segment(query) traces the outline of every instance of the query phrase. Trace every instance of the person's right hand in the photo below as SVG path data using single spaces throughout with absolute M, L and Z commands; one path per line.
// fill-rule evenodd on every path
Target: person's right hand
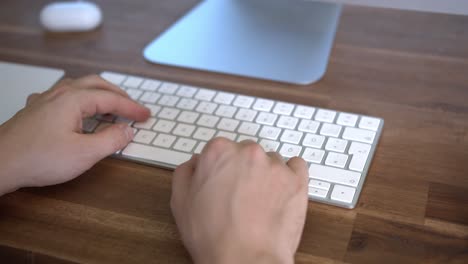
M 298 247 L 305 220 L 307 204 L 307 189 L 308 173 L 306 164 L 301 158 L 292 158 L 287 163 L 276 153 L 265 153 L 259 145 L 249 141 L 237 143 L 221 138 L 217 138 L 208 143 L 200 155 L 194 155 L 192 159 L 178 167 L 174 173 L 171 203 L 171 208 L 184 243 L 196 263 L 293 263 L 295 253 Z

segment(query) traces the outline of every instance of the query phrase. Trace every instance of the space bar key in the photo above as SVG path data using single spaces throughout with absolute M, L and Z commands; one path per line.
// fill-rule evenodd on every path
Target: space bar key
M 158 162 L 168 164 L 173 166 L 177 166 L 189 160 L 193 156 L 189 154 L 157 147 L 139 144 L 134 142 L 128 144 L 128 146 L 123 150 L 122 155 L 124 156 Z

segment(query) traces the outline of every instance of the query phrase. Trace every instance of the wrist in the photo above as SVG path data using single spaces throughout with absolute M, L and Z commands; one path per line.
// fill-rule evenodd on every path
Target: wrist
M 263 264 L 294 264 L 294 255 L 290 256 L 284 252 L 276 250 L 257 249 L 251 248 L 246 248 L 242 249 L 238 248 L 235 249 L 227 247 L 223 247 L 220 243 L 220 249 L 213 249 L 210 254 L 199 256 L 194 258 L 194 262 L 197 264 L 232 264 L 243 263 L 250 264 L 248 263 Z

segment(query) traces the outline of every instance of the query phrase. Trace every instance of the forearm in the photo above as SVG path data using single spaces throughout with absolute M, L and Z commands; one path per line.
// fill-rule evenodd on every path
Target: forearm
M 17 176 L 18 171 L 14 168 L 18 166 L 17 161 L 15 161 L 12 153 L 11 147 L 7 145 L 7 140 L 5 134 L 5 128 L 3 124 L 0 128 L 0 196 L 5 194 L 16 190 L 21 187 L 20 183 Z

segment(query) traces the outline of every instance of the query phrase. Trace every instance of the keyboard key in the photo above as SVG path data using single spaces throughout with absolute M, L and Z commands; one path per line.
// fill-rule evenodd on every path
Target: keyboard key
M 196 93 L 198 89 L 194 87 L 184 85 L 180 87 L 176 94 L 177 95 L 179 96 L 191 98 Z
M 172 132 L 172 134 L 185 137 L 190 137 L 195 130 L 196 128 L 195 126 L 186 124 L 179 123 L 174 129 Z
M 298 122 L 298 119 L 294 117 L 286 116 L 280 116 L 280 117 L 277 123 L 277 126 L 282 128 L 291 129 L 295 129 L 296 126 Z
M 321 163 L 323 158 L 325 154 L 325 151 L 318 149 L 309 148 L 305 148 L 304 152 L 302 155 L 302 157 L 305 161 L 317 163 Z
M 299 125 L 298 130 L 301 131 L 311 133 L 317 133 L 318 128 L 320 124 L 319 122 L 314 121 L 310 120 L 306 120 L 302 119 Z
M 216 93 L 214 91 L 205 89 L 199 89 L 198 93 L 195 95 L 195 99 L 206 101 L 211 101 L 213 97 L 214 97 Z
M 212 114 L 214 112 L 218 105 L 214 103 L 208 102 L 200 102 L 200 103 L 196 109 L 196 111 L 200 112 L 201 113 Z
M 311 187 L 312 187 L 325 190 L 329 190 L 331 185 L 330 183 L 322 181 L 311 179 L 310 178 L 309 185 Z
M 281 147 L 281 148 L 279 152 L 283 157 L 288 158 L 292 157 L 299 156 L 302 150 L 302 147 L 295 145 L 284 143 Z
M 348 159 L 348 155 L 344 154 L 341 154 L 333 152 L 329 152 L 325 161 L 325 164 L 331 166 L 342 168 L 344 168 Z
M 374 140 L 376 133 L 372 131 L 361 129 L 349 127 L 346 127 L 342 136 L 344 139 L 362 142 L 372 144 Z
M 194 151 L 195 154 L 200 154 L 207 143 L 208 142 L 202 142 L 204 141 L 200 142 L 197 146 Z
M 252 123 L 246 122 L 242 122 L 242 123 L 238 129 L 238 131 L 236 132 L 248 135 L 255 136 L 260 127 L 260 125 Z
M 82 131 L 85 133 L 90 133 L 94 132 L 94 131 L 99 124 L 99 123 L 100 122 L 95 119 L 91 118 L 87 118 L 83 120 L 82 125 Z
M 295 111 L 294 112 L 294 116 L 299 118 L 310 119 L 311 119 L 315 111 L 315 108 L 306 106 L 304 106 L 298 105 L 300 106 L 297 106 Z
M 195 109 L 195 107 L 198 103 L 198 101 L 196 100 L 184 98 L 182 98 L 177 105 L 177 108 L 179 108 L 187 110 L 191 110 Z
M 342 127 L 338 125 L 325 123 L 324 125 L 323 123 L 320 133 L 322 135 L 334 137 L 338 137 L 340 134 Z
M 252 122 L 254 119 L 257 113 L 258 112 L 253 110 L 241 108 L 237 113 L 235 117 L 235 119 Z
M 194 112 L 182 111 L 180 115 L 178 116 L 177 121 L 193 124 L 197 119 L 200 115 L 200 114 Z
M 97 133 L 107 128 L 108 127 L 113 125 L 113 123 L 101 122 L 96 128 L 94 132 L 95 133 Z
M 117 123 L 124 123 L 129 125 L 130 127 L 134 122 L 135 121 L 122 117 L 121 118 L 120 116 L 116 118 L 114 122 Z
M 335 185 L 331 194 L 331 199 L 334 200 L 346 203 L 351 203 L 353 200 L 355 192 L 356 191 L 355 188 L 339 185 Z
M 136 128 L 144 129 L 149 130 L 152 128 L 156 121 L 156 119 L 151 117 L 146 120 L 147 121 L 141 122 L 136 122 L 132 125 Z
M 158 116 L 159 118 L 163 118 L 171 120 L 175 120 L 175 119 L 180 112 L 180 110 L 173 108 L 165 107 L 159 112 Z
M 148 91 L 152 91 L 153 92 L 157 90 L 157 89 L 161 84 L 161 82 L 156 80 L 145 80 L 141 86 L 140 85 L 140 89 Z
M 238 139 L 237 137 L 237 142 L 241 142 L 246 140 L 255 141 L 253 142 L 258 142 L 258 138 L 256 137 L 249 136 L 245 135 L 239 135 Z
M 299 144 L 300 140 L 302 139 L 303 133 L 301 132 L 290 130 L 286 130 L 288 129 L 284 130 L 282 135 L 280 139 L 281 142 L 285 142 L 295 144 Z
M 150 108 L 151 114 L 151 116 L 155 117 L 157 113 L 161 110 L 161 107 L 156 105 L 149 104 L 145 104 L 145 108 L 146 106 L 149 110 Z
M 370 152 L 371 146 L 372 145 L 362 143 L 354 142 L 352 142 L 348 153 L 353 155 L 350 163 L 349 165 L 349 169 L 358 171 L 362 172 L 364 168 L 368 158 Z
M 274 101 L 273 100 L 263 99 L 257 99 L 254 104 L 253 107 L 253 109 L 261 111 L 269 112 L 273 106 L 274 105 Z
M 185 138 L 179 138 L 175 144 L 173 148 L 176 150 L 187 152 L 191 152 L 197 143 L 197 141 L 191 139 Z
M 153 145 L 163 147 L 168 148 L 173 144 L 176 139 L 176 137 L 172 135 L 164 134 L 158 134 L 158 135 L 155 140 L 154 139 Z
M 219 119 L 219 117 L 208 115 L 202 115 L 197 122 L 197 125 L 214 128 Z
M 160 98 L 162 99 L 159 99 L 158 104 L 164 106 L 168 106 L 172 107 L 176 105 L 179 99 L 177 96 L 167 95 L 165 95 Z
M 125 80 L 126 76 L 121 74 L 110 72 L 103 72 L 101 75 L 101 77 L 109 82 L 113 83 L 115 85 L 120 86 L 123 82 Z
M 263 138 L 275 140 L 278 139 L 279 135 L 280 134 L 282 130 L 279 128 L 267 126 L 263 126 L 259 134 L 259 136 Z
M 262 146 L 265 152 L 276 152 L 278 149 L 280 144 L 279 142 L 265 139 L 262 139 L 259 144 Z
M 224 104 L 229 105 L 234 99 L 235 95 L 230 93 L 222 92 L 218 92 L 218 93 L 215 97 L 213 101 L 220 104 Z
M 207 141 L 211 140 L 214 136 L 216 132 L 216 130 L 202 127 L 201 127 L 199 128 L 198 128 L 193 136 L 193 138 L 201 140 Z
M 162 120 L 158 120 L 156 124 L 154 125 L 153 130 L 156 131 L 165 133 L 169 133 L 175 127 L 176 123 L 172 121 Z
M 165 83 L 162 83 L 158 91 L 161 93 L 173 95 L 177 89 L 179 85 L 174 83 L 167 82 L 163 82 Z
M 323 136 L 312 134 L 306 134 L 306 135 L 302 143 L 305 146 L 316 148 L 321 148 L 325 140 L 325 137 Z
M 224 118 L 222 118 L 217 127 L 219 129 L 230 131 L 235 131 L 240 122 L 236 120 L 232 119 Z
M 224 117 L 232 118 L 237 110 L 237 108 L 232 106 L 220 105 L 216 111 L 215 115 L 216 115 Z
M 328 138 L 327 145 L 326 143 L 325 149 L 331 151 L 339 152 L 344 153 L 345 150 L 349 141 L 341 139 L 335 138 Z
M 316 179 L 323 180 L 329 182 L 347 185 L 356 187 L 358 185 L 361 175 L 360 173 L 352 171 L 331 167 L 318 164 L 311 164 L 309 168 L 309 177 L 312 179 Z
M 371 148 L 371 145 L 363 143 L 353 142 L 352 142 L 350 147 L 348 153 L 354 155 L 361 155 L 368 156 Z
M 141 159 L 160 162 L 169 165 L 173 167 L 177 166 L 187 161 L 191 158 L 191 154 L 160 148 L 152 146 L 144 145 L 137 143 L 132 142 L 123 150 L 122 155 L 124 156 Z
M 334 119 L 336 115 L 336 113 L 335 111 L 320 109 L 316 112 L 315 119 L 317 121 L 325 122 L 332 123 L 333 123 Z
M 151 131 L 145 130 L 141 129 L 143 130 L 139 130 L 135 135 L 133 139 L 133 141 L 139 143 L 150 144 L 153 139 L 155 138 L 156 134 L 156 133 Z
M 224 131 L 219 131 L 216 135 L 216 137 L 223 137 L 229 139 L 233 141 L 235 141 L 235 139 L 236 139 L 238 135 L 235 133 L 228 132 Z
M 134 100 L 138 100 L 138 99 L 142 94 L 143 93 L 142 90 L 132 89 L 127 89 L 126 91 L 129 96 Z
M 372 131 L 377 131 L 378 128 L 380 123 L 380 120 L 376 118 L 366 117 L 362 117 L 359 123 L 359 127 L 365 129 L 374 130 Z
M 344 113 L 340 113 L 337 120 L 337 124 L 347 126 L 355 126 L 356 122 L 357 122 L 358 116 L 353 114 Z
M 278 115 L 270 113 L 264 112 L 260 112 L 256 119 L 256 121 L 257 123 L 271 126 L 274 124 L 278 116 Z
M 139 87 L 143 81 L 143 78 L 131 76 L 130 76 L 124 81 L 123 86 L 130 88 L 139 88 Z
M 117 117 L 111 114 L 99 114 L 97 115 L 96 115 L 95 119 L 98 119 L 96 120 L 110 123 L 114 122 L 115 118 Z
M 294 108 L 294 105 L 289 103 L 279 102 L 277 102 L 273 110 L 273 113 L 284 115 L 290 115 L 292 112 Z
M 160 98 L 160 94 L 152 92 L 146 92 L 141 96 L 140 101 L 146 103 L 150 103 L 154 104 Z
M 245 108 L 250 108 L 254 100 L 254 98 L 249 96 L 239 95 L 238 95 L 234 101 L 233 104 L 235 106 Z
M 328 192 L 327 190 L 311 187 L 309 185 L 308 190 L 308 195 L 311 196 L 315 197 L 324 198 L 327 196 Z

